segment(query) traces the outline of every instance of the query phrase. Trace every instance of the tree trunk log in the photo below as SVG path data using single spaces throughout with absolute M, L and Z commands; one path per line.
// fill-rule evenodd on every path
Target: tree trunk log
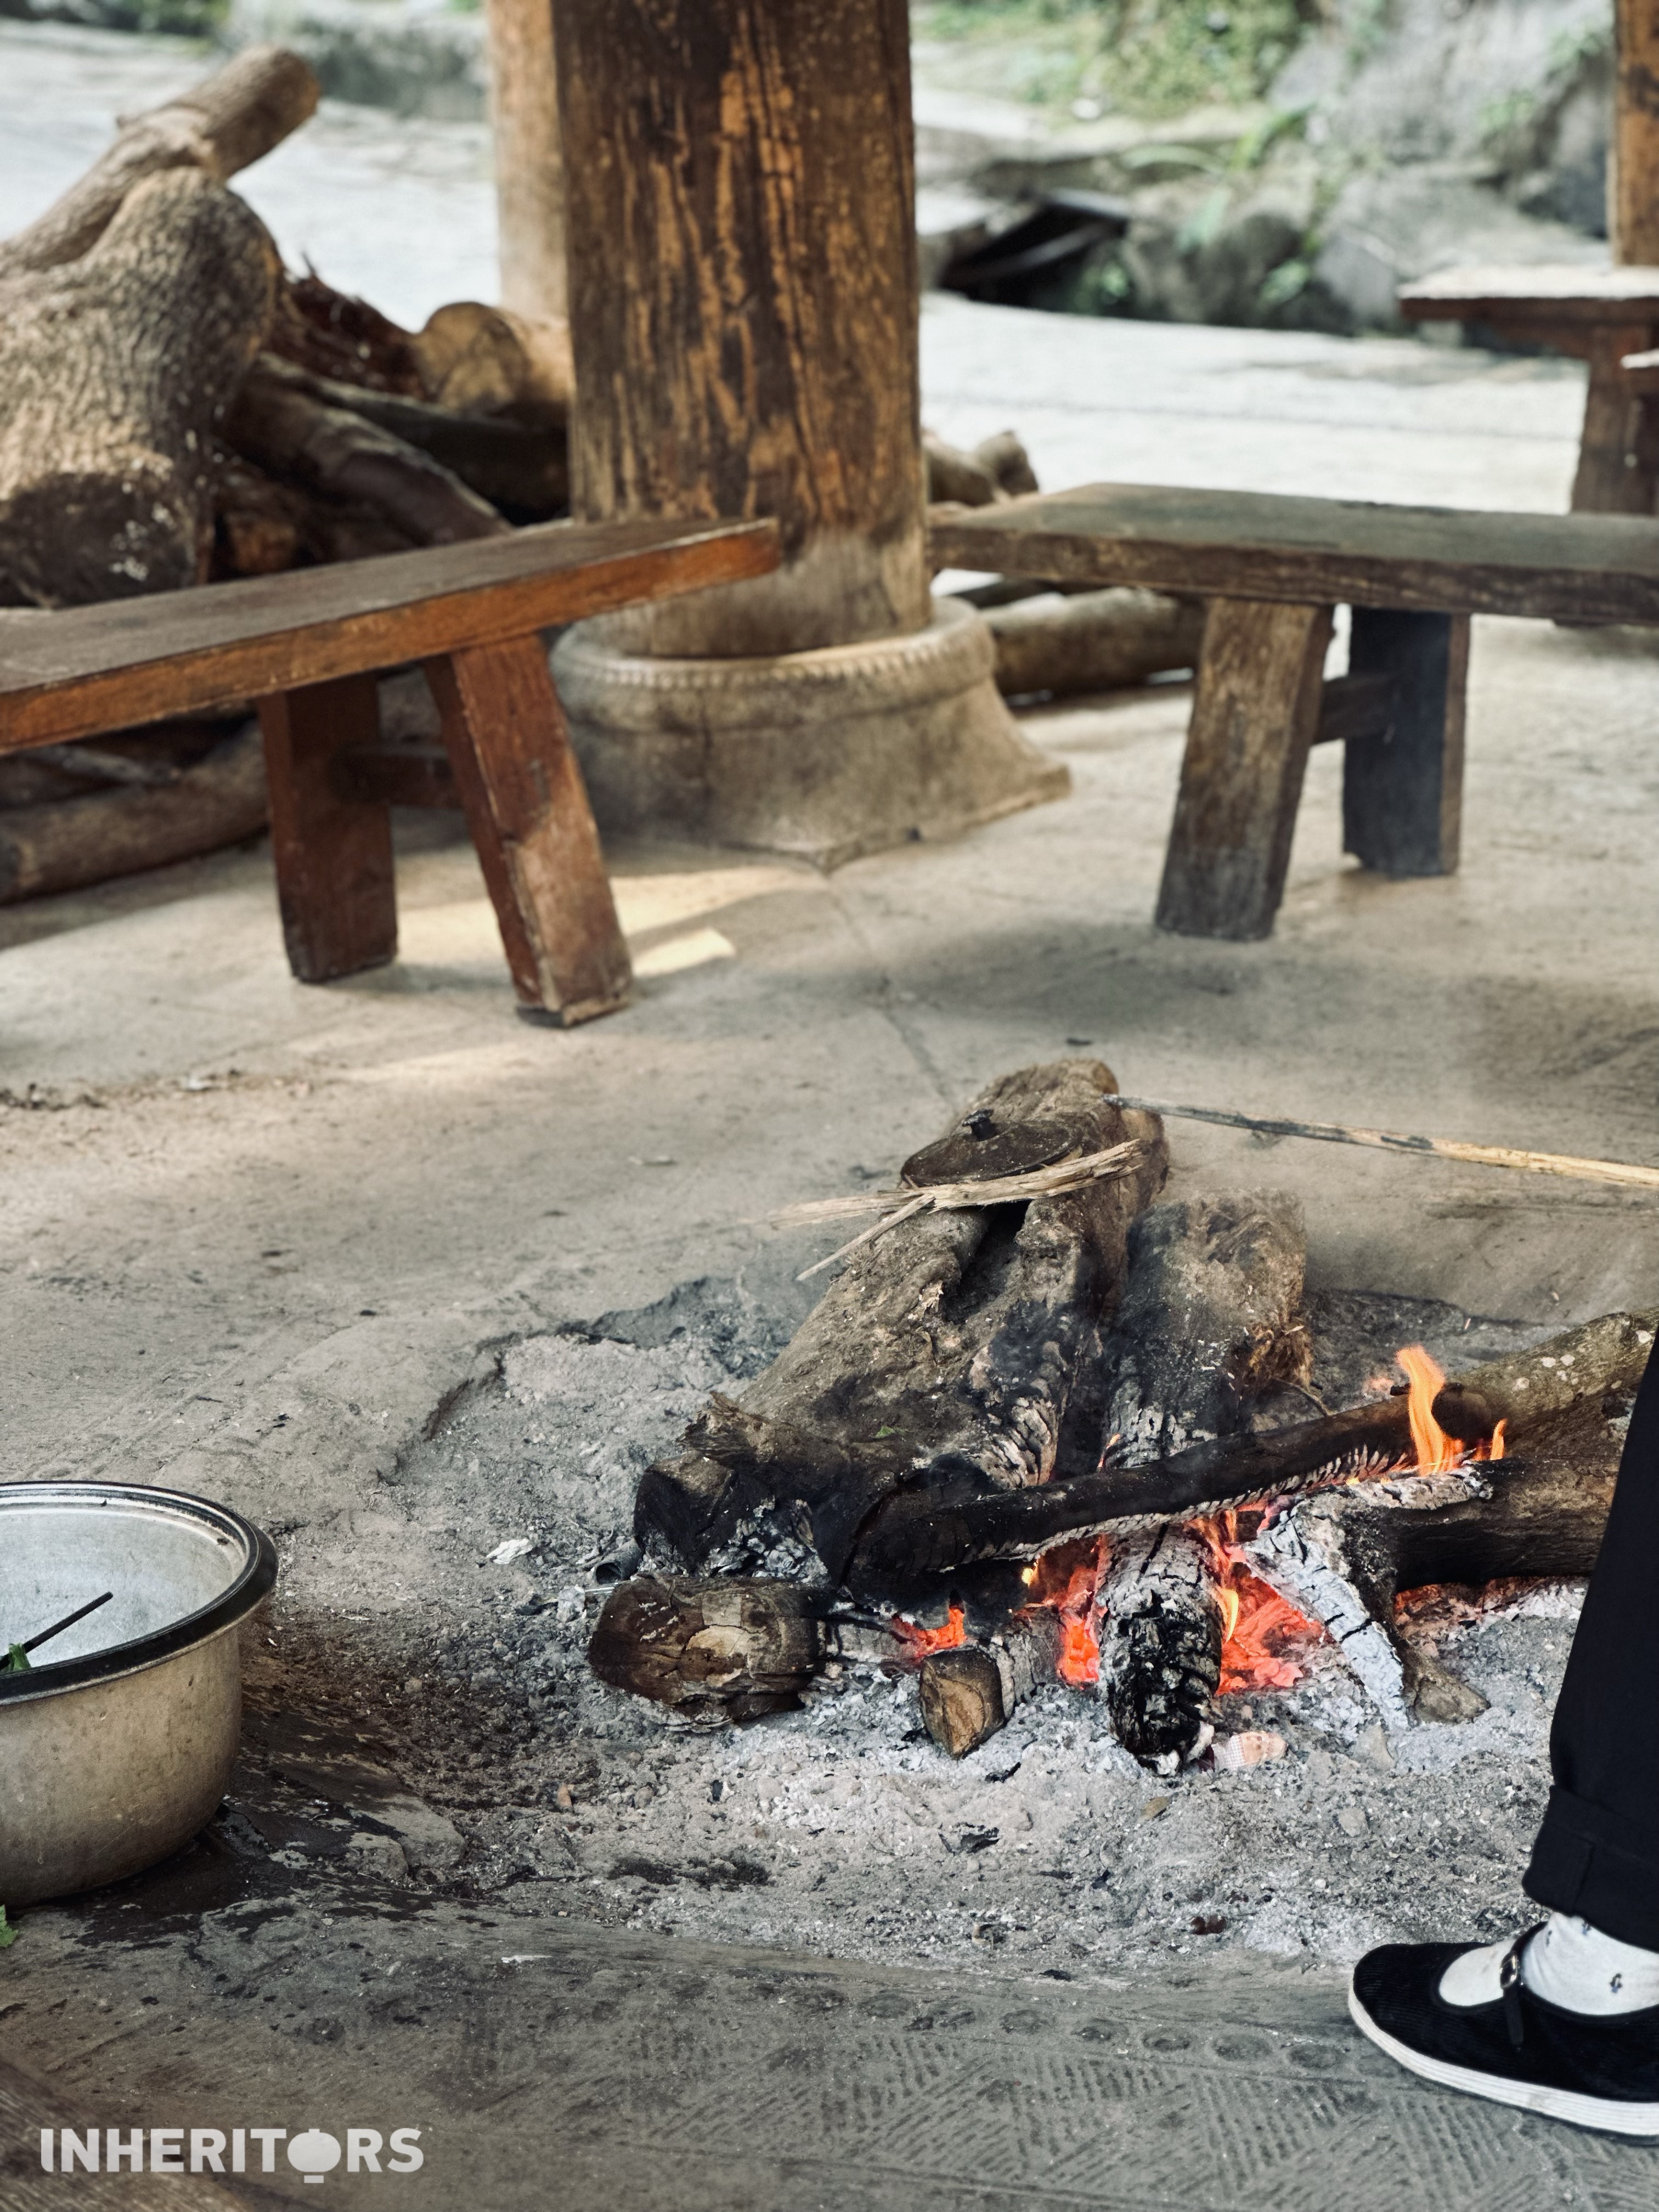
M 192 91 L 121 123 L 114 143 L 88 173 L 34 222 L 0 246 L 0 278 L 59 267 L 83 258 L 103 234 L 137 185 L 159 173 L 185 169 L 218 183 L 262 157 L 309 118 L 318 104 L 320 90 L 313 71 L 298 55 L 275 46 L 248 48 Z
M 163 783 L 122 785 L 81 798 L 0 811 L 0 905 L 64 891 L 196 856 L 261 832 L 269 810 L 258 726 L 249 722 L 216 747 L 204 760 Z
M 273 311 L 279 262 L 270 238 L 249 209 L 196 167 L 155 175 L 137 185 L 92 248 L 71 264 L 0 278 L 0 604 L 60 606 L 182 587 L 204 579 L 210 547 L 210 439 L 215 424 L 258 349 Z
M 643 1547 L 701 1571 L 757 1568 L 842 1579 L 871 1514 L 901 1486 L 946 1480 L 988 1493 L 1047 1481 L 1080 1358 L 1094 1353 L 1099 1321 L 1120 1293 L 1128 1224 L 1163 1182 L 1166 1158 L 1159 1124 L 1101 1104 L 1113 1078 L 1101 1062 L 1074 1060 L 1023 1070 L 989 1086 L 951 1135 L 906 1163 L 905 1179 L 918 1184 L 1009 1173 L 1139 1137 L 1146 1157 L 1130 1175 L 1021 1206 L 922 1214 L 900 1223 L 854 1255 L 783 1353 L 735 1402 L 718 1398 L 688 1433 L 685 1455 L 646 1471 L 636 1498 L 635 1532 Z M 914 1580 L 901 1561 L 899 1587 Z
M 224 422 L 223 435 L 232 446 L 270 475 L 334 499 L 370 507 L 415 544 L 444 544 L 509 532 L 511 526 L 495 507 L 430 455 L 354 410 L 321 402 L 306 374 L 272 356 L 264 356 L 247 374 Z
M 505 307 L 526 316 L 565 320 L 568 315 L 563 166 L 560 143 L 557 80 L 553 31 L 554 0 L 487 0 L 489 58 L 489 94 L 497 205 L 501 297 Z
M 1111 589 L 1076 594 L 1045 594 L 987 611 L 996 652 L 995 684 L 1006 696 L 1047 693 L 1056 697 L 1139 686 L 1154 674 L 1197 667 L 1206 618 L 1202 603 L 1133 589 Z
M 1616 73 L 1612 137 L 1607 177 L 1608 232 L 1615 264 L 1626 265 L 1659 263 L 1659 19 L 1645 0 L 1615 0 Z
M 661 655 L 771 655 L 912 633 L 930 618 L 919 419 L 918 307 L 908 9 L 904 0 L 844 0 L 841 7 L 776 6 L 772 0 L 562 0 L 554 11 L 568 203 L 571 330 L 580 397 L 572 453 L 575 510 L 583 517 L 776 515 L 783 529 L 786 565 L 777 576 L 607 620 L 606 636 L 619 648 Z

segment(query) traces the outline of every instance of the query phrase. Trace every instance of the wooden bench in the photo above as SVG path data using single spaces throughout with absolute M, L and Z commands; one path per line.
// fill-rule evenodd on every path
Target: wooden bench
M 1345 741 L 1344 846 L 1364 865 L 1396 878 L 1450 872 L 1457 866 L 1461 824 L 1464 702 L 1469 617 L 1478 614 L 1659 626 L 1659 528 L 1632 517 L 1477 513 L 1183 488 L 1103 485 L 934 516 L 931 536 L 935 567 L 1016 574 L 1064 583 L 1132 586 L 1204 597 L 1209 603 L 1176 807 L 1157 908 L 1158 926 L 1181 933 L 1252 939 L 1269 934 L 1282 894 L 1308 750 L 1322 738 Z M 1349 677 L 1328 684 L 1322 676 L 1336 605 L 1353 610 Z
M 556 624 L 771 571 L 781 557 L 775 523 L 629 522 L 540 526 L 503 537 L 61 611 L 0 612 L 0 754 L 257 699 L 263 726 L 278 898 L 289 964 L 300 981 L 319 984 L 391 961 L 398 944 L 390 805 L 458 803 L 465 808 L 521 1005 L 569 1024 L 613 1010 L 627 998 L 632 977 L 585 788 L 553 687 L 541 631 Z M 379 743 L 376 675 L 413 661 L 422 665 L 440 710 L 444 744 L 437 757 Z
M 1399 290 L 1400 312 L 1409 321 L 1480 323 L 1515 343 L 1542 345 L 1586 361 L 1589 372 L 1579 455 L 1571 503 L 1574 512 L 1653 515 L 1659 483 L 1659 445 L 1644 397 L 1625 369 L 1625 356 L 1643 352 L 1659 343 L 1659 266 L 1637 265 L 1597 269 L 1568 265 L 1452 268 Z

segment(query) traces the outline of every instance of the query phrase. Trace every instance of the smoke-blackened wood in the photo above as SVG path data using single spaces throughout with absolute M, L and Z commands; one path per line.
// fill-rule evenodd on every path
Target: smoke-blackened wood
M 688 1433 L 686 1455 L 647 1470 L 636 1497 L 635 1531 L 642 1546 L 701 1571 L 754 1565 L 840 1580 L 860 1550 L 860 1532 L 883 1501 L 907 1486 L 924 1517 L 939 1485 L 971 1498 L 1043 1484 L 1050 1474 L 1079 1362 L 1121 1288 L 1128 1225 L 1163 1182 L 1166 1158 L 1159 1124 L 1102 1104 L 1114 1079 L 1100 1061 L 1073 1060 L 1021 1070 L 993 1084 L 972 1103 L 956 1134 L 909 1164 L 915 1179 L 959 1180 L 977 1152 L 1006 1174 L 1011 1158 L 1097 1150 L 1137 1137 L 1146 1155 L 1129 1175 L 1020 1206 L 927 1213 L 900 1223 L 856 1254 L 780 1358 L 735 1402 L 717 1399 Z M 914 1561 L 895 1559 L 900 1588 L 909 1585 Z
M 988 612 L 988 622 L 996 650 L 995 682 L 1005 696 L 1046 693 L 1060 696 L 1110 690 L 1139 684 L 1156 673 L 1195 667 L 1201 650 L 1206 614 L 1201 602 L 1133 590 L 1120 589 L 1030 599 Z
M 174 589 L 203 580 L 211 544 L 210 441 L 216 422 L 258 348 L 272 312 L 278 265 L 274 245 L 250 209 L 193 167 L 156 174 L 138 184 L 90 249 L 68 265 L 0 276 L 0 604 L 57 606 Z
M 310 117 L 318 104 L 320 87 L 309 67 L 297 54 L 268 44 L 248 48 L 207 81 L 161 106 L 122 121 L 114 142 L 96 163 L 35 222 L 0 245 L 0 276 L 58 267 L 82 258 L 104 234 L 131 192 L 147 178 L 167 171 L 191 170 L 219 183 L 263 156 Z
M 1395 878 L 1455 872 L 1460 854 L 1466 692 L 1470 617 L 1358 607 L 1352 611 L 1349 678 L 1380 678 L 1393 686 L 1389 720 L 1382 733 L 1349 738 L 1345 753 L 1343 806 L 1345 848 L 1367 866 Z
M 921 1662 L 919 1687 L 921 1708 L 930 1736 L 954 1758 L 963 1758 L 1007 1723 L 1019 1703 L 1056 1680 L 1063 1629 L 1055 1609 L 1045 1606 L 1015 1613 L 993 1639 L 933 1653 Z
M 510 526 L 496 509 L 431 455 L 352 409 L 320 399 L 312 379 L 274 356 L 262 356 L 244 380 L 225 420 L 222 432 L 228 442 L 268 474 L 328 497 L 374 509 L 412 544 L 444 544 L 507 533 Z
M 1300 1203 L 1286 1192 L 1265 1192 L 1237 1197 L 1169 1201 L 1148 1209 L 1130 1231 L 1128 1284 L 1105 1346 L 1103 1366 L 1109 1380 L 1102 1443 L 1117 1461 L 1164 1459 L 1192 1444 L 1243 1434 L 1255 1425 L 1264 1394 L 1279 1384 L 1307 1382 L 1312 1349 L 1303 1311 L 1305 1236 Z
M 610 1686 L 670 1705 L 692 1719 L 718 1723 L 746 1719 L 795 1705 L 823 1653 L 823 1632 L 812 1595 L 795 1583 L 741 1579 L 697 1583 L 641 1577 L 617 1586 L 605 1603 L 589 1643 L 588 1661 L 597 1676 Z
M 1200 1534 L 1172 1523 L 1115 1544 L 1097 1596 L 1101 1612 L 1099 1692 L 1119 1741 L 1141 1763 L 1170 1771 L 1202 1749 L 1212 1729 L 1220 1675 L 1223 1624 L 1213 1550 Z

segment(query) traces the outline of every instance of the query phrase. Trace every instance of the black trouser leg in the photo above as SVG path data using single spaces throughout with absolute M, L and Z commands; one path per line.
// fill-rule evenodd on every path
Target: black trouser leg
M 1659 1951 L 1659 1358 L 1650 1358 L 1634 1407 L 1606 1534 L 1572 1648 L 1552 1729 L 1553 1791 L 1526 1879 L 1527 1893 L 1542 1905 L 1581 1917 L 1614 1939 Z

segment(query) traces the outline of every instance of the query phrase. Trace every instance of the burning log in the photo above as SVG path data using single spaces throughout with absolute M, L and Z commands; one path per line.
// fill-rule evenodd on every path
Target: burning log
M 785 1571 L 841 1582 L 864 1550 L 864 1526 L 907 1483 L 930 1497 L 937 1482 L 991 1498 L 1044 1483 L 1052 1471 L 1078 1369 L 1121 1287 L 1128 1225 L 1162 1183 L 1166 1161 L 1159 1125 L 1099 1107 L 1111 1074 L 1099 1061 L 1073 1060 L 1022 1070 L 988 1086 L 949 1135 L 906 1162 L 902 1179 L 914 1186 L 1009 1175 L 1138 1138 L 1144 1148 L 1121 1176 L 1024 1204 L 915 1214 L 860 1249 L 781 1356 L 736 1402 L 718 1398 L 688 1432 L 685 1455 L 648 1469 L 637 1492 L 635 1528 L 642 1547 L 698 1571 Z M 900 1594 L 915 1586 L 912 1561 L 893 1559 Z
M 990 1640 L 939 1650 L 924 1658 L 920 1671 L 920 1702 L 924 1722 L 932 1738 L 954 1758 L 963 1757 L 1006 1725 L 1021 1701 L 1057 1680 L 1065 1632 L 1060 1613 L 1050 1607 L 1036 1607 L 1019 1612 Z
M 1403 1591 L 1436 1583 L 1481 1583 L 1504 1577 L 1586 1577 L 1596 1560 L 1618 1470 L 1622 1426 L 1652 1347 L 1655 1315 L 1611 1315 L 1472 1373 L 1464 1382 L 1503 1413 L 1505 1454 L 1475 1468 L 1316 1493 L 1266 1526 L 1244 1550 L 1256 1572 L 1329 1629 L 1384 1712 L 1434 1720 L 1463 1719 L 1481 1708 L 1478 1692 L 1395 1633 L 1395 1598 Z
M 189 586 L 204 576 L 210 540 L 210 447 L 213 427 L 259 346 L 273 312 L 279 261 L 265 229 L 242 203 L 195 167 L 169 169 L 138 183 L 79 260 L 36 270 L 24 264 L 0 279 L 0 604 L 53 606 Z
M 1202 1751 L 1214 1735 L 1215 1703 L 1220 1683 L 1224 1622 L 1215 1553 L 1203 1534 L 1188 1527 L 1170 1524 L 1114 1546 L 1109 1571 L 1101 1584 L 1099 1691 L 1115 1733 L 1126 1749 L 1143 1763 L 1170 1772 Z

